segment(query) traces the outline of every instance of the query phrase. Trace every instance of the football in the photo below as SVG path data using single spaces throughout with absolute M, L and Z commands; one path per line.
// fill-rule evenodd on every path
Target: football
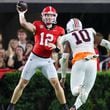
M 26 2 L 22 1 L 18 1 L 17 5 L 16 5 L 18 10 L 22 12 L 28 9 L 28 6 Z

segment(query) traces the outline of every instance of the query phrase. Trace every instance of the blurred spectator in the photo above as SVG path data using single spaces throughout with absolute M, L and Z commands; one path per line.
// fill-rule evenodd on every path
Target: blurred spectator
M 25 30 L 23 29 L 19 29 L 17 32 L 17 36 L 19 41 L 19 45 L 23 47 L 24 51 L 26 48 L 27 38 L 27 34 Z
M 4 49 L 0 49 L 0 68 L 5 68 L 6 66 L 6 57 L 5 50 Z
M 13 57 L 15 53 L 15 50 L 18 45 L 18 40 L 16 39 L 11 39 L 9 42 L 7 52 L 6 50 L 7 57 Z
M 100 53 L 99 52 L 98 45 L 95 41 L 94 43 L 94 49 L 96 54 L 99 55 L 99 57 L 97 59 L 97 71 L 100 71 Z M 96 36 L 102 37 L 104 36 L 100 33 L 96 33 Z
M 108 41 L 110 41 L 110 32 L 108 35 Z
M 24 50 L 21 46 L 17 46 L 15 52 L 15 53 L 13 57 L 9 57 L 8 60 L 8 62 L 7 63 L 10 68 L 13 68 L 21 71 L 23 69 L 24 63 Z
M 109 68 L 110 70 L 110 50 L 107 50 L 107 53 L 108 57 L 105 61 L 107 71 Z M 108 35 L 108 39 L 106 40 L 110 41 L 110 32 Z
M 97 50 L 99 54 L 99 58 L 100 58 L 100 71 L 104 70 L 104 71 L 108 69 L 108 64 L 107 64 L 108 63 L 108 58 L 109 56 L 108 55 L 107 49 L 105 47 L 98 46 L 98 50 Z M 103 35 L 100 33 L 95 34 L 100 37 L 101 36 L 103 37 Z M 99 51 L 98 50 L 99 50 Z
M 3 47 L 2 37 L 2 33 L 0 31 L 0 49 L 4 48 Z
M 108 41 L 110 41 L 110 32 L 108 35 Z M 110 50 L 106 50 L 108 51 L 108 55 L 110 58 Z
M 33 48 L 34 43 L 32 42 L 34 41 L 27 41 L 26 45 L 25 54 L 24 52 L 25 60 L 27 60 Z
M 97 44 L 94 44 L 94 49 L 96 54 L 99 55 L 99 52 Z M 98 56 L 97 61 L 97 71 L 100 71 L 100 60 Z

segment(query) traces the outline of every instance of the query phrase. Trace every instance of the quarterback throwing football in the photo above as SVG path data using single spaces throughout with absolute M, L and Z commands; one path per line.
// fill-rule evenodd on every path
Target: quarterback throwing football
M 59 40 L 60 36 L 64 34 L 65 33 L 64 29 L 60 26 L 56 25 L 57 21 L 56 22 L 58 13 L 57 15 L 56 9 L 51 6 L 48 6 L 44 8 L 41 14 L 42 20 L 40 21 L 37 20 L 32 23 L 28 22 L 25 17 L 25 14 L 27 10 L 28 9 L 24 7 L 26 6 L 27 7 L 23 1 L 17 4 L 17 10 L 19 15 L 19 19 L 21 26 L 30 31 L 34 34 L 34 36 L 35 42 L 34 47 L 26 64 L 22 72 L 20 80 L 18 84 L 15 89 L 13 94 L 9 105 L 7 109 L 8 110 L 14 110 L 14 106 L 17 102 L 22 94 L 23 91 L 29 82 L 29 81 L 36 71 L 37 68 L 40 68 L 42 72 L 42 73 L 49 81 L 53 87 L 55 91 L 56 96 L 58 100 L 62 106 L 63 110 L 68 110 L 68 106 L 67 106 L 65 97 L 63 89 L 60 84 L 59 81 L 57 74 L 57 72 L 53 63 L 53 59 L 52 61 L 51 56 L 53 50 L 57 52 L 61 51 L 60 50 L 61 44 L 60 46 Z M 22 8 L 23 6 L 23 10 Z

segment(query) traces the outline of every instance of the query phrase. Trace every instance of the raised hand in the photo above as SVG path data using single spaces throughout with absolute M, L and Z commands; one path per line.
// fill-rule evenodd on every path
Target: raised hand
M 26 13 L 27 9 L 28 11 L 28 6 L 26 2 L 22 1 L 18 1 L 17 5 L 16 3 L 16 8 L 19 14 L 20 13 Z

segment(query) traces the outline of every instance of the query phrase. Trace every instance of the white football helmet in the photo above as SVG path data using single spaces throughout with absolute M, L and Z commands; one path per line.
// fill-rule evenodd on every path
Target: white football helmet
M 44 8 L 41 14 L 42 16 L 42 20 L 46 25 L 49 24 L 56 24 L 58 22 L 56 20 L 58 15 L 56 11 L 56 9 L 51 6 L 48 6 Z
M 73 18 L 69 20 L 66 26 L 67 33 L 69 33 L 76 30 L 81 30 L 82 29 L 82 25 L 81 21 L 77 18 Z

